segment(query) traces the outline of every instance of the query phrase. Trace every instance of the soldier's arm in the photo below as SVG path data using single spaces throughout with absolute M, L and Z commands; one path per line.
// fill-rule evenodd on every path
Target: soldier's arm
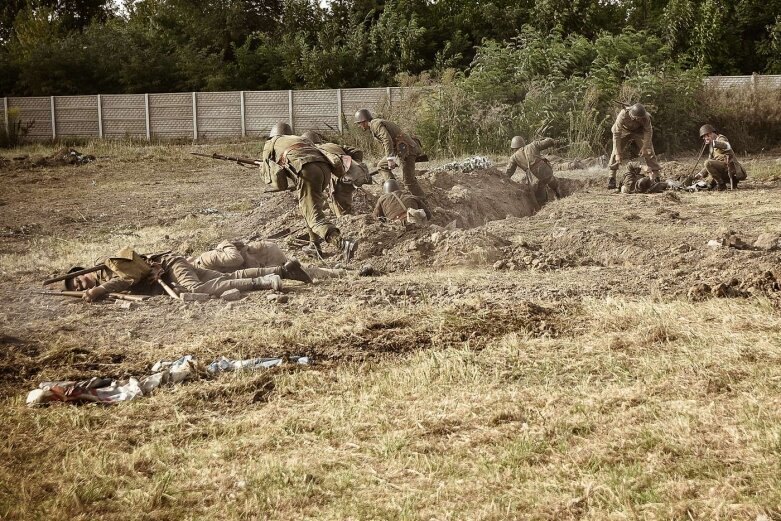
M 543 138 L 545 139 L 533 141 L 535 142 L 531 143 L 536 146 L 538 150 L 544 150 L 548 148 L 553 147 L 557 142 L 552 138 Z
M 652 143 L 653 128 L 651 122 L 650 117 L 646 117 L 641 120 L 643 127 L 643 148 L 649 150 L 651 149 Z
M 341 145 L 346 154 L 350 156 L 355 160 L 360 162 L 364 160 L 364 152 L 360 149 L 344 145 Z
M 374 137 L 382 144 L 386 157 L 395 156 L 395 146 L 392 137 L 384 125 L 378 125 L 374 133 Z
M 262 160 L 267 161 L 274 156 L 273 155 L 274 146 L 273 148 L 274 140 L 273 138 L 267 140 L 264 145 L 262 155 Z
M 513 154 L 513 156 L 511 156 L 507 167 L 505 171 L 505 175 L 509 177 L 510 177 L 514 174 L 516 170 L 518 165 L 517 164 Z
M 98 286 L 98 287 L 102 288 L 105 294 L 122 292 L 130 289 L 134 282 L 132 278 L 125 276 L 119 276 L 108 270 L 104 270 L 101 274 L 108 273 L 107 280 Z
M 731 150 L 731 146 L 725 136 L 720 136 L 715 140 L 713 142 L 713 147 L 725 151 Z
M 628 113 L 626 109 L 622 109 L 619 113 L 614 124 L 611 129 L 613 137 L 613 146 L 614 150 L 618 151 L 618 141 L 621 136 L 622 127 L 625 120 L 628 116 Z

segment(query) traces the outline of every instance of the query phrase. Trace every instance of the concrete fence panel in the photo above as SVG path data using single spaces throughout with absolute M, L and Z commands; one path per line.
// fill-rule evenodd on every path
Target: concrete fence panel
M 207 139 L 214 138 L 222 138 L 242 135 L 241 106 L 241 92 L 205 92 L 196 94 L 198 137 Z
M 355 112 L 362 108 L 367 108 L 374 112 L 379 112 L 384 110 L 389 106 L 388 89 L 384 88 L 367 88 L 363 89 L 342 89 L 342 111 L 347 121 L 352 124 Z
M 192 93 L 169 93 L 167 94 L 149 94 L 149 105 L 150 133 L 152 138 L 168 139 L 181 138 L 194 138 L 193 97 Z
M 97 96 L 55 96 L 55 114 L 56 136 L 64 138 L 73 137 L 99 137 L 99 132 Z
M 300 133 L 310 130 L 319 131 L 336 131 L 339 126 L 339 117 L 337 111 L 337 90 L 307 90 L 305 91 L 293 91 L 293 112 L 294 118 L 292 124 L 295 132 Z
M 49 140 L 53 138 L 52 129 L 52 124 L 51 97 L 28 97 L 26 98 L 8 98 L 8 102 L 9 110 L 18 109 L 19 113 L 18 118 L 22 121 L 25 126 L 31 124 L 27 137 L 33 140 Z
M 125 137 L 136 138 L 146 138 L 146 121 L 145 98 L 143 94 L 121 94 L 117 95 L 101 95 L 102 124 L 104 137 L 109 138 L 121 138 Z
M 279 121 L 290 122 L 289 103 L 289 91 L 245 91 L 245 116 L 246 134 L 249 136 L 260 136 L 267 135 L 271 127 Z

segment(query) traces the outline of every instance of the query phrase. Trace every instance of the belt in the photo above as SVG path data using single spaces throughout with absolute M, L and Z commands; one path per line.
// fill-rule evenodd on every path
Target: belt
M 280 158 L 277 162 L 280 166 L 285 166 L 287 163 L 287 154 L 292 151 L 303 148 L 309 146 L 305 143 L 296 143 L 284 150 Z

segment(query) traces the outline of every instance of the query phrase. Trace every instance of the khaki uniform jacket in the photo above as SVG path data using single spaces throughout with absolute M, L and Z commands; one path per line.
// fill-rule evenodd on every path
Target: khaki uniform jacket
M 382 145 L 386 157 L 392 156 L 396 156 L 403 160 L 409 157 L 418 157 L 422 152 L 419 140 L 414 136 L 407 134 L 397 124 L 378 118 L 374 118 L 370 123 L 369 128 L 374 138 L 378 140 Z
M 733 173 L 737 178 L 742 180 L 746 178 L 746 174 L 745 170 L 736 157 L 726 136 L 719 134 L 715 140 L 710 145 L 709 158 L 727 163 L 729 168 L 734 168 Z
M 390 193 L 383 193 L 378 200 L 375 206 L 373 213 L 375 217 L 383 217 L 392 220 L 402 220 L 406 219 L 407 213 L 407 209 L 422 209 L 425 211 L 427 218 L 431 219 L 431 214 L 419 198 L 409 193 L 401 191 L 397 191 Z
M 327 158 L 313 145 L 299 136 L 277 136 L 266 141 L 263 150 L 262 159 L 265 163 L 270 161 L 282 166 L 288 165 L 298 175 L 305 164 L 313 162 L 324 162 L 330 164 Z
M 634 119 L 630 116 L 628 107 L 620 111 L 612 128 L 614 150 L 620 151 L 619 139 L 634 134 L 642 134 L 643 148 L 651 150 L 653 130 L 649 114 L 642 118 Z
M 551 138 L 546 138 L 541 140 L 536 140 L 522 148 L 518 149 L 511 157 L 505 173 L 508 176 L 512 176 L 518 167 L 525 171 L 529 171 L 531 167 L 540 160 L 544 160 L 540 152 L 555 145 L 555 140 Z

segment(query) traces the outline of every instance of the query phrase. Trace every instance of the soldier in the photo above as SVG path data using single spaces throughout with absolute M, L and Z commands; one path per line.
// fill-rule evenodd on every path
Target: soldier
M 639 150 L 651 172 L 650 178 L 654 181 L 658 181 L 661 167 L 657 161 L 654 152 L 652 141 L 653 130 L 650 117 L 643 104 L 638 103 L 621 109 L 612 128 L 613 140 L 613 148 L 609 163 L 611 173 L 608 185 L 608 189 L 615 189 L 617 172 L 625 153 L 625 149 L 630 142 L 634 142 Z
M 389 179 L 383 183 L 383 193 L 379 198 L 374 209 L 373 214 L 375 217 L 391 221 L 408 221 L 409 210 L 415 210 L 422 211 L 427 219 L 431 219 L 431 213 L 420 198 L 409 193 L 402 191 L 398 183 L 395 179 Z
M 700 136 L 706 145 L 709 145 L 709 158 L 705 163 L 704 168 L 695 176 L 700 179 L 711 178 L 710 187 L 719 190 L 725 190 L 728 184 L 733 189 L 737 188 L 738 182 L 747 178 L 747 174 L 742 165 L 738 162 L 727 138 L 723 135 L 718 134 L 713 126 L 705 123 L 700 129 Z
M 295 175 L 297 184 L 299 208 L 306 222 L 310 238 L 316 248 L 321 239 L 337 247 L 342 253 L 345 261 L 350 261 L 359 241 L 349 238 L 343 238 L 339 229 L 328 220 L 323 212 L 324 192 L 329 186 L 333 168 L 327 157 L 312 144 L 300 137 L 294 135 L 291 127 L 285 123 L 277 123 L 271 130 L 269 139 L 264 146 L 262 158 L 265 163 L 261 166 L 266 172 L 267 178 L 273 178 L 272 172 L 281 168 Z
M 282 288 L 281 276 L 274 274 L 274 270 L 256 268 L 232 272 L 227 274 L 195 267 L 183 257 L 167 253 L 146 258 L 140 255 L 129 247 L 125 247 L 113 256 L 107 258 L 101 262 L 105 267 L 101 270 L 71 278 L 65 281 L 65 289 L 70 290 L 84 291 L 83 298 L 89 302 L 99 300 L 110 294 L 129 290 L 148 293 L 155 289 L 155 283 L 158 278 L 171 285 L 177 285 L 182 291 L 198 293 L 207 293 L 214 296 L 219 296 L 226 291 L 233 289 L 244 291 L 272 289 L 279 292 Z M 81 270 L 81 267 L 74 267 L 68 273 Z
M 362 162 L 364 155 L 362 150 L 353 147 L 326 142 L 319 133 L 312 131 L 304 132 L 301 137 L 311 142 L 334 163 L 340 164 L 345 174 L 338 178 L 332 177 L 332 199 L 329 203 L 333 212 L 337 216 L 352 214 L 353 197 L 357 186 L 371 182 L 368 173 L 368 167 Z
M 355 113 L 355 123 L 364 130 L 370 130 L 374 138 L 382 144 L 386 157 L 376 164 L 386 180 L 395 178 L 392 171 L 400 161 L 402 167 L 403 175 L 403 183 L 407 191 L 423 200 L 425 205 L 425 194 L 419 184 L 415 172 L 415 164 L 418 157 L 422 155 L 421 145 L 418 138 L 405 132 L 397 124 L 378 118 L 374 118 L 368 109 L 361 109 Z
M 512 138 L 510 146 L 513 153 L 505 172 L 506 176 L 512 176 L 519 166 L 527 175 L 527 180 L 531 186 L 530 174 L 537 178 L 539 190 L 537 196 L 538 202 L 546 197 L 546 187 L 551 188 L 557 200 L 562 197 L 559 187 L 559 181 L 553 174 L 552 168 L 549 162 L 541 156 L 540 151 L 561 143 L 560 141 L 549 138 L 534 141 L 527 145 L 523 137 L 516 136 Z
M 197 267 L 222 272 L 228 272 L 240 269 L 278 267 L 272 272 L 284 278 L 289 278 L 308 283 L 313 279 L 336 278 L 346 276 L 347 271 L 343 269 L 330 269 L 311 266 L 302 266 L 296 261 L 289 261 L 276 243 L 265 241 L 255 241 L 245 244 L 240 241 L 224 241 L 213 249 L 205 252 L 191 261 Z
M 627 194 L 650 193 L 659 193 L 664 191 L 669 187 L 668 183 L 662 182 L 656 182 L 643 174 L 639 163 L 631 162 L 627 166 L 627 170 L 619 186 L 621 193 Z

